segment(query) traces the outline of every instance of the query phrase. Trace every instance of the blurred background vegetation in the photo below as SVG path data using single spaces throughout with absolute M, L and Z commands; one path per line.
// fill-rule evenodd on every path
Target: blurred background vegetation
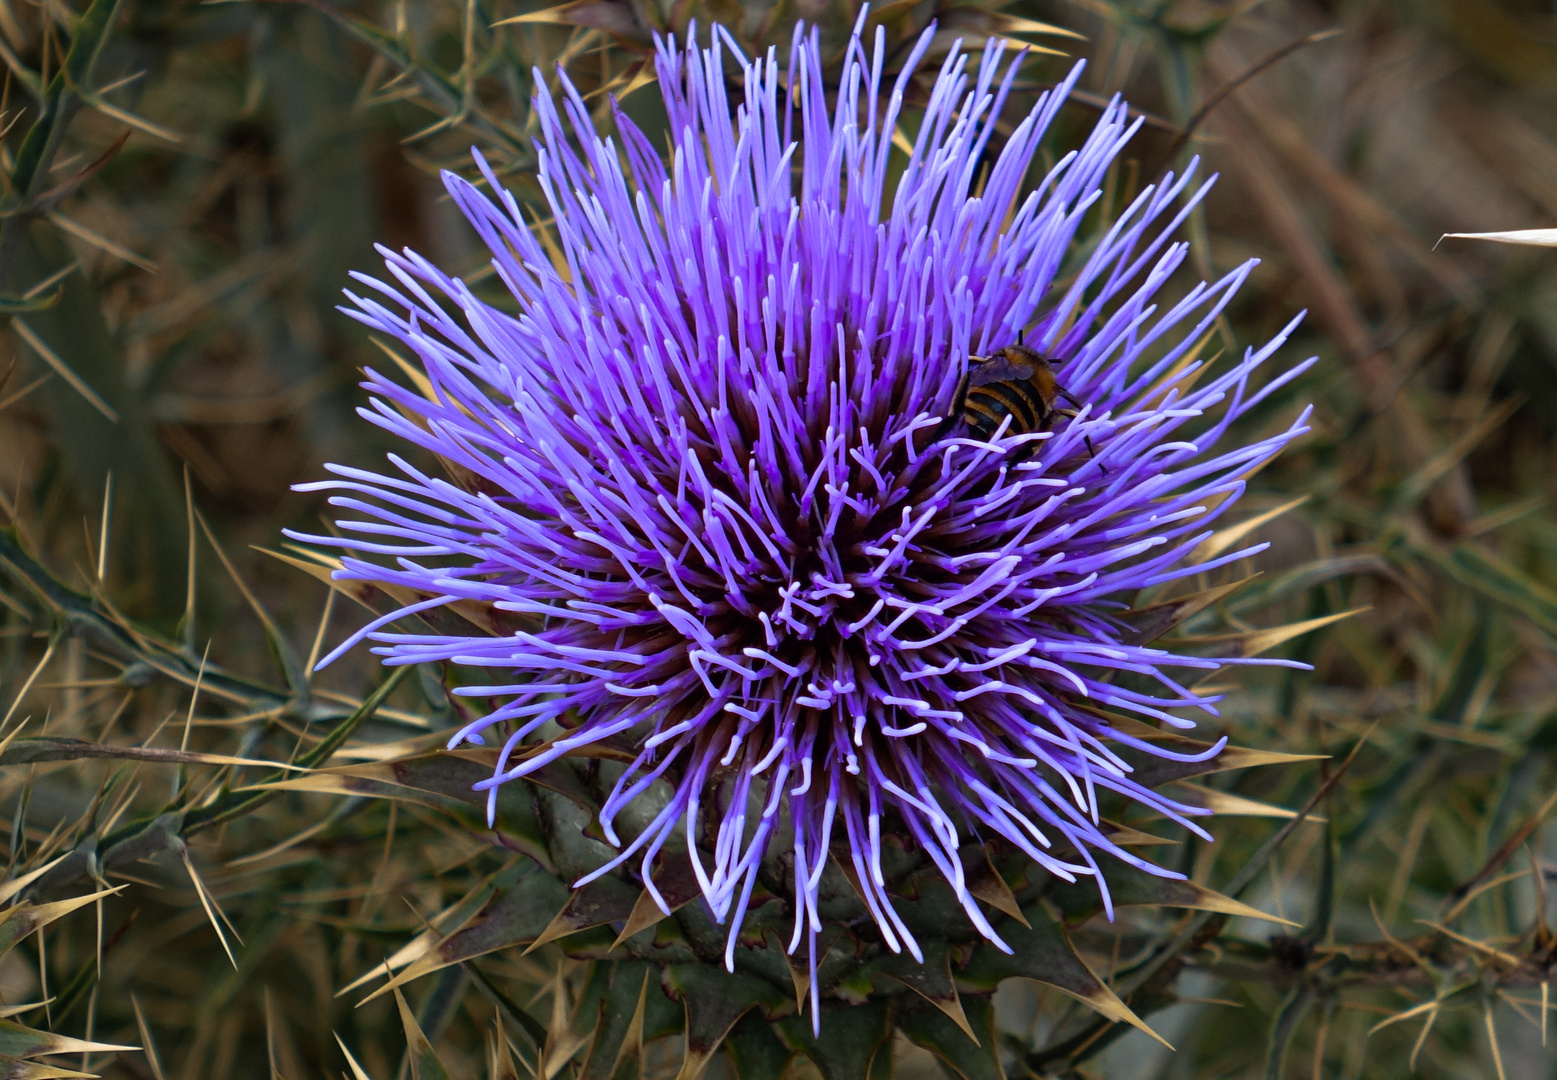
M 420 1027 L 403 1028 L 392 996 L 340 995 L 514 858 L 457 803 L 242 790 L 271 773 L 222 758 L 323 761 L 349 733 L 354 762 L 432 746 L 455 708 L 433 675 L 408 677 L 361 727 L 358 703 L 383 682 L 370 657 L 355 655 L 310 684 L 302 669 L 361 615 L 312 575 L 275 557 L 282 526 L 318 528 L 321 500 L 289 491 L 332 461 L 372 466 L 387 447 L 358 417 L 357 369 L 389 362 L 359 327 L 333 310 L 350 269 L 374 271 L 373 242 L 410 247 L 475 282 L 486 261 L 436 179 L 479 147 L 530 205 L 532 65 L 564 65 L 604 120 L 609 93 L 651 131 L 661 117 L 644 63 L 652 30 L 721 18 L 748 44 L 786 43 L 795 17 L 818 21 L 835 46 L 856 17 L 853 3 L 668 0 L 167 3 L 0 0 L 4 190 L 0 194 L 0 607 L 0 815 L 12 879 L 50 865 L 29 887 L 40 902 L 129 885 L 53 920 L 0 961 L 5 1022 L 146 1051 L 93 1050 L 50 1062 L 118 1078 L 500 1076 L 545 1057 L 544 1076 L 616 1068 L 591 1057 L 595 968 L 553 945 L 443 968 L 403 987 Z M 1254 801 L 1217 824 L 1217 845 L 1183 845 L 1161 857 L 1215 889 L 1255 866 L 1242 898 L 1304 929 L 1159 911 L 1076 927 L 1077 948 L 1171 1044 L 1091 1031 L 1063 997 L 1015 980 L 995 1000 L 1000 1052 L 1012 1074 L 1147 1077 L 1557 1077 L 1547 1040 L 1548 883 L 1557 865 L 1557 829 L 1543 828 L 1557 745 L 1557 265 L 1550 251 L 1437 240 L 1441 233 L 1549 226 L 1557 217 L 1557 9 L 1535 0 L 1026 0 L 1005 5 L 896 0 L 874 10 L 897 44 L 937 17 L 944 40 L 998 33 L 1057 51 L 1028 61 L 1029 93 L 1087 57 L 1084 90 L 1048 143 L 1056 157 L 1118 91 L 1148 119 L 1116 178 L 1115 203 L 1194 151 L 1224 177 L 1190 227 L 1200 274 L 1218 274 L 1253 254 L 1263 262 L 1221 329 L 1223 348 L 1262 342 L 1301 307 L 1311 312 L 1286 356 L 1323 359 L 1262 417 L 1272 424 L 1312 400 L 1315 432 L 1251 483 L 1250 515 L 1305 502 L 1261 524 L 1263 578 L 1225 618 L 1293 621 L 1357 612 L 1285 646 L 1315 670 L 1246 680 L 1224 717 L 1235 744 L 1331 758 L 1221 777 L 1215 790 Z M 889 1048 L 902 1076 L 937 1075 L 932 1056 L 901 1034 Z M 1327 777 L 1337 781 L 1274 853 L 1260 847 Z M 677 1073 L 678 1043 L 634 1064 L 649 1076 Z M 0 1031 L 0 1053 L 20 1058 L 66 1045 L 19 1044 Z M 1170 966 L 1130 966 L 1175 940 Z M 7 1076 L 67 1075 L 9 1062 Z M 1303 43 L 1243 82 L 1250 69 L 1291 43 Z M 793 1075 L 844 1075 L 797 1059 Z

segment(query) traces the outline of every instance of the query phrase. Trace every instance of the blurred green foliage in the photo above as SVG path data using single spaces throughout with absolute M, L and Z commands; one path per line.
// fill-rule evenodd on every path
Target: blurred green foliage
M 1 911 L 3 1025 L 144 1050 L 84 1050 L 69 1066 L 114 1077 L 354 1077 L 677 1075 L 690 1042 L 717 1075 L 934 1076 L 944 1066 L 961 1073 L 1110 1078 L 1557 1076 L 1546 1042 L 1557 833 L 1543 825 L 1557 781 L 1557 521 L 1550 502 L 1557 455 L 1557 270 L 1550 252 L 1435 241 L 1439 234 L 1549 224 L 1557 213 L 1557 15 L 1514 0 L 1031 1 L 1000 5 L 888 2 L 874 9 L 896 46 L 938 17 L 943 40 L 999 33 L 1089 58 L 1090 69 L 1051 146 L 1088 126 L 1095 106 L 1120 90 L 1148 119 L 1112 194 L 1116 206 L 1172 160 L 1198 151 L 1225 179 L 1189 226 L 1207 276 L 1255 254 L 1264 260 L 1213 347 L 1260 342 L 1302 306 L 1311 316 L 1289 354 L 1323 361 L 1254 421 L 1276 423 L 1313 400 L 1315 434 L 1250 482 L 1249 516 L 1307 500 L 1261 524 L 1260 578 L 1180 630 L 1205 638 L 1357 612 L 1283 646 L 1315 669 L 1246 679 L 1223 716 L 1234 744 L 1330 760 L 1216 774 L 1202 798 L 1251 800 L 1217 824 L 1218 844 L 1155 848 L 1200 883 L 1292 921 L 1286 930 L 1212 911 L 1132 907 L 1113 925 L 996 859 L 1035 935 L 1064 936 L 1101 980 L 1178 1049 L 1096 1016 L 1051 985 L 1012 977 L 995 996 L 955 935 L 934 986 L 908 971 L 845 978 L 820 1045 L 760 985 L 720 982 L 695 963 L 658 973 L 640 952 L 611 950 L 632 894 L 598 898 L 561 943 L 470 951 L 538 935 L 568 897 L 536 864 L 556 859 L 569 797 L 538 787 L 536 826 L 492 835 L 432 749 L 458 709 L 433 672 L 387 680 L 361 656 L 310 682 L 308 663 L 358 612 L 303 569 L 259 553 L 287 523 L 314 526 L 319 504 L 287 490 L 329 460 L 372 464 L 385 446 L 354 416 L 356 368 L 385 358 L 333 305 L 350 269 L 373 270 L 372 244 L 409 245 L 479 285 L 484 261 L 435 179 L 477 145 L 532 208 L 529 96 L 563 64 L 604 121 L 609 93 L 649 130 L 659 122 L 645 61 L 652 32 L 720 18 L 751 46 L 786 45 L 796 16 L 818 21 L 835 47 L 856 17 L 853 3 L 574 2 L 0 3 L 0 58 L 5 64 L 0 205 L 0 506 L 10 526 L 0 545 L 0 804 L 9 838 L 6 903 L 45 904 L 128 884 L 81 907 Z M 1046 53 L 1029 61 L 1032 87 L 1052 82 L 1071 60 Z M 3 1028 L 0 1052 L 20 1060 L 52 1047 Z M 1274 51 L 1334 26 L 1343 29 L 1239 80 Z M 308 780 L 261 762 L 353 767 Z M 696 1015 L 670 995 L 758 1011 Z M 386 965 L 419 976 L 373 999 Z M 0 1058 L 6 1076 L 68 1075 Z M 1315 800 L 1316 821 L 1272 817 Z M 977 1054 L 950 1015 L 957 993 Z M 675 931 L 697 939 L 693 904 Z M 1037 21 L 1084 38 L 1033 33 Z

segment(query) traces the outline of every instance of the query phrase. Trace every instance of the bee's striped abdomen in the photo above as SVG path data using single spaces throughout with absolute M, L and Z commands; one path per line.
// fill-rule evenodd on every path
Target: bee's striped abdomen
M 987 439 L 993 436 L 1008 415 L 1012 419 L 1006 431 L 1006 436 L 1030 433 L 1045 429 L 1050 409 L 1031 381 L 1023 380 L 1004 380 L 983 385 L 969 387 L 963 405 L 962 419 L 976 437 Z

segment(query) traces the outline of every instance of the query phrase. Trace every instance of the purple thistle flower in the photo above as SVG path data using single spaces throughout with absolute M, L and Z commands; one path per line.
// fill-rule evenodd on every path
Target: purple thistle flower
M 347 556 L 339 576 L 387 581 L 434 595 L 367 625 L 322 662 L 369 637 L 389 665 L 442 661 L 501 673 L 455 693 L 503 700 L 448 743 L 503 741 L 489 793 L 561 756 L 616 735 L 637 750 L 599 812 L 617 856 L 578 885 L 633 859 L 651 895 L 655 857 L 680 831 L 706 903 L 730 927 L 727 962 L 769 844 L 791 847 L 796 917 L 790 951 L 822 929 L 817 892 L 830 850 L 840 841 L 887 946 L 922 955 L 888 894 L 881 867 L 883 821 L 934 860 L 980 933 L 1006 949 L 968 891 L 957 849 L 966 838 L 1000 836 L 1058 878 L 1093 877 L 1109 903 L 1097 852 L 1172 877 L 1111 843 L 1099 825 L 1098 792 L 1119 793 L 1206 837 L 1189 807 L 1140 786 L 1110 743 L 1176 757 L 1113 726 L 1100 711 L 1193 728 L 1173 710 L 1217 711 L 1172 673 L 1202 674 L 1225 663 L 1133 643 L 1119 614 L 1137 591 L 1246 557 L 1255 547 L 1196 564 L 1188 558 L 1255 469 L 1303 431 L 1306 417 L 1260 442 L 1216 448 L 1231 424 L 1307 364 L 1251 390 L 1250 378 L 1293 329 L 1219 373 L 1203 374 L 1193 352 L 1252 269 L 1252 262 L 1160 309 L 1153 298 L 1187 256 L 1172 234 L 1209 187 L 1187 174 L 1146 188 L 1081 259 L 1071 248 L 1112 161 L 1139 126 L 1116 99 L 1084 142 L 1028 193 L 1022 180 L 1080 69 L 1032 106 L 976 189 L 976 175 L 1018 68 L 998 42 L 945 57 L 902 178 L 889 194 L 888 163 L 907 80 L 931 42 L 927 31 L 882 106 L 884 39 L 853 40 L 833 109 L 826 106 L 818 39 L 797 28 L 786 74 L 772 54 L 745 65 L 745 97 L 729 120 L 720 30 L 707 50 L 661 40 L 656 61 L 676 151 L 668 170 L 644 135 L 618 111 L 619 143 L 596 135 L 584 103 L 565 78 L 563 109 L 538 96 L 539 172 L 565 266 L 555 265 L 480 157 L 491 197 L 449 172 L 445 186 L 488 246 L 518 313 L 499 311 L 416 254 L 382 251 L 396 285 L 357 275 L 386 301 L 350 294 L 353 317 L 406 343 L 427 371 L 423 394 L 369 371 L 370 421 L 441 457 L 474 480 L 463 488 L 393 456 L 394 476 L 332 466 L 332 504 L 364 515 L 338 524 L 359 539 L 303 538 L 393 559 L 393 566 Z M 1021 340 L 1051 358 L 1081 409 L 1042 431 L 1003 426 L 991 439 L 943 422 L 969 360 Z M 534 630 L 498 637 L 389 632 L 393 618 L 463 599 L 533 618 Z M 613 819 L 652 788 L 669 793 L 646 827 L 623 838 Z

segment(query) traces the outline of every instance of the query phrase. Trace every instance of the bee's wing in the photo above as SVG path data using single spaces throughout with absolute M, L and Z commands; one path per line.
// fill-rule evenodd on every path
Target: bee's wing
M 970 368 L 969 373 L 971 386 L 985 386 L 1002 382 L 1024 381 L 1031 378 L 1035 373 L 1035 368 L 1028 364 L 1020 362 L 1014 362 L 1003 355 L 997 354 L 990 357 L 970 357 Z

